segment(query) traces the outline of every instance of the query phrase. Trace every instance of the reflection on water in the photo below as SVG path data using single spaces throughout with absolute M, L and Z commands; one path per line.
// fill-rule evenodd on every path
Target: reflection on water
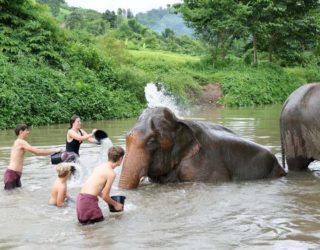
M 1 226 L 0 249 L 16 248 L 21 249 L 39 248 L 44 249 L 78 249 L 82 248 L 99 249 L 320 249 L 320 201 L 319 197 L 320 181 L 317 172 L 291 173 L 283 179 L 215 184 L 193 183 L 169 184 L 170 185 L 145 184 L 136 190 L 121 190 L 116 185 L 119 178 L 120 168 L 115 169 L 118 175 L 111 194 L 123 194 L 127 197 L 124 213 L 117 215 L 110 214 L 107 204 L 99 201 L 107 220 L 90 226 L 82 226 L 77 223 L 74 203 L 70 203 L 68 207 L 61 209 L 47 205 L 51 186 L 56 178 L 54 166 L 50 165 L 49 157 L 35 156 L 27 154 L 22 180 L 23 188 L 9 192 L 0 191 L 0 220 Z M 189 117 L 195 120 L 207 120 L 224 125 L 244 137 L 267 146 L 280 159 L 280 147 L 278 121 L 280 106 L 237 109 L 194 110 Z M 79 172 L 69 183 L 69 194 L 75 198 L 82 184 L 95 166 L 101 162 L 105 149 L 96 144 L 83 143 L 80 150 L 81 160 L 77 168 Z M 30 144 L 41 147 L 58 146 L 64 147 L 67 124 L 62 125 L 34 128 L 30 135 Z M 88 131 L 94 128 L 99 128 L 107 131 L 113 144 L 125 146 L 125 136 L 134 124 L 136 119 L 83 123 L 83 127 Z M 14 138 L 13 131 L 0 131 L 0 173 L 2 177 L 9 160 L 10 148 Z M 311 169 L 319 170 L 320 163 L 315 161 Z

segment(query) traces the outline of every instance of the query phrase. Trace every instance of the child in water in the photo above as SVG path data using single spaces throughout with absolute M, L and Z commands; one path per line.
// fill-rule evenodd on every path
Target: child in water
M 49 204 L 51 205 L 55 205 L 59 207 L 62 207 L 66 205 L 66 201 L 71 198 L 68 196 L 67 189 L 67 181 L 70 177 L 70 176 L 74 174 L 75 170 L 75 167 L 71 164 L 73 163 L 61 163 L 56 166 L 56 169 L 58 176 L 51 190 L 51 196 L 49 200 Z

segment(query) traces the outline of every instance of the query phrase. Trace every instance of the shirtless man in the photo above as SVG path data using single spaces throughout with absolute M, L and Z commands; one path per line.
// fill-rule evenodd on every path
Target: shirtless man
M 7 190 L 13 189 L 17 187 L 21 187 L 21 182 L 20 180 L 22 173 L 25 152 L 28 151 L 34 154 L 39 155 L 48 155 L 54 153 L 62 151 L 60 148 L 40 149 L 34 147 L 29 144 L 26 140 L 29 133 L 28 126 L 24 124 L 18 124 L 15 129 L 15 134 L 19 137 L 15 141 L 13 145 L 11 150 L 10 161 L 9 165 L 4 174 L 4 185 L 5 183 L 4 189 Z
M 108 162 L 107 162 L 96 167 L 91 175 L 82 188 L 77 198 L 76 204 L 77 210 L 77 215 L 78 219 L 81 224 L 87 224 L 94 223 L 100 221 L 104 219 L 102 212 L 98 205 L 98 195 L 107 203 L 115 207 L 116 210 L 122 210 L 123 206 L 122 204 L 113 200 L 110 196 L 110 192 L 111 188 L 116 176 L 114 169 L 121 164 L 124 154 L 124 149 L 118 146 L 110 148 L 108 152 Z

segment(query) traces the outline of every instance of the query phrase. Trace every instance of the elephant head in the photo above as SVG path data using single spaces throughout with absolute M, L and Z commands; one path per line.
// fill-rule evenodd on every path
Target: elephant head
M 197 153 L 200 149 L 200 145 L 189 126 L 183 121 L 179 119 L 167 108 L 148 108 L 140 116 L 136 124 L 126 137 L 126 152 L 119 183 L 119 187 L 127 189 L 136 188 L 139 184 L 141 177 L 148 176 L 152 181 L 163 182 L 174 181 L 177 164 L 184 158 L 188 157 Z

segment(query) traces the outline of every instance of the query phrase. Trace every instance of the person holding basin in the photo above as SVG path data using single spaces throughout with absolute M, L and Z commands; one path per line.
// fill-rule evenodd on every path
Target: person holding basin
M 86 131 L 82 129 L 81 128 L 81 121 L 80 116 L 76 115 L 73 115 L 70 120 L 70 126 L 67 133 L 66 142 L 66 152 L 73 153 L 75 153 L 79 158 L 79 153 L 80 145 L 81 145 L 83 141 L 87 140 L 92 143 L 96 143 L 94 136 L 96 129 L 93 129 L 91 133 L 90 134 L 86 133 Z
M 99 202 L 98 197 L 99 195 L 108 205 L 112 205 L 116 211 L 123 211 L 123 204 L 112 199 L 110 195 L 111 188 L 116 176 L 114 169 L 121 165 L 125 152 L 123 148 L 119 146 L 112 146 L 108 151 L 108 161 L 96 167 L 93 171 L 91 175 L 88 179 L 84 184 L 77 198 L 76 203 L 76 208 L 78 220 L 81 224 L 89 224 L 97 222 L 104 220 L 104 217 L 98 203 Z

